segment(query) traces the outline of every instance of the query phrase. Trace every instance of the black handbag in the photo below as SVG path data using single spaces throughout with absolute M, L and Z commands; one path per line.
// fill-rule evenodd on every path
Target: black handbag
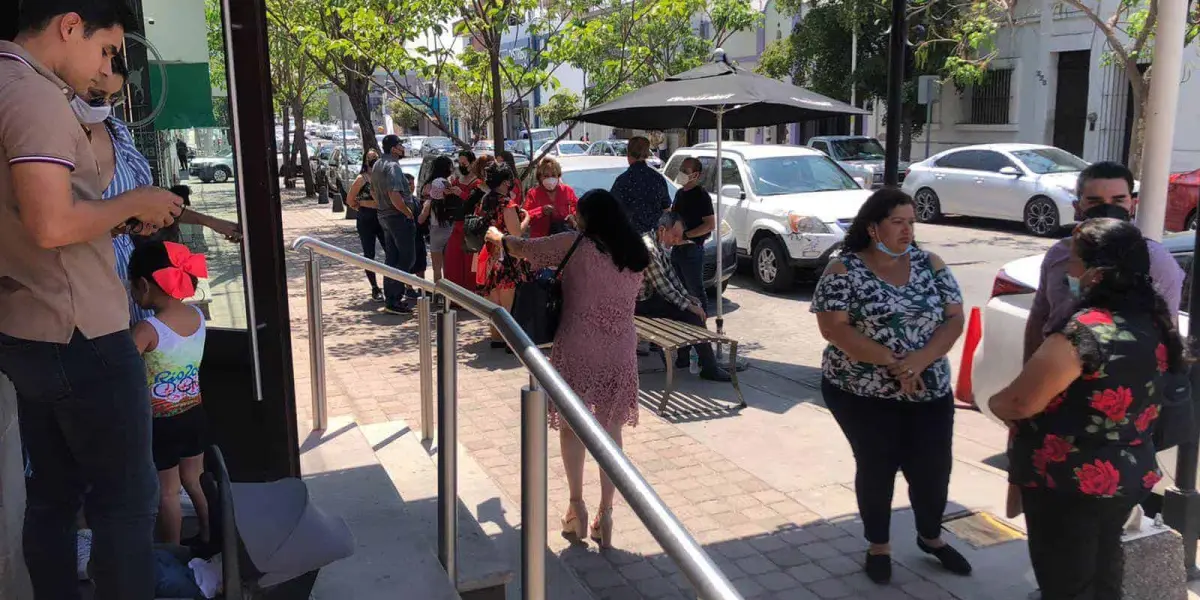
M 1153 441 L 1157 452 L 1195 440 L 1196 425 L 1194 409 L 1191 396 L 1191 387 L 1189 375 L 1186 371 L 1182 373 L 1166 372 L 1159 381 L 1162 406 L 1153 433 Z
M 518 284 L 514 296 L 512 314 L 516 321 L 535 344 L 539 346 L 553 342 L 561 319 L 563 300 L 561 277 L 563 270 L 583 238 L 583 235 L 579 235 L 555 271 L 548 268 L 539 270 L 531 280 Z

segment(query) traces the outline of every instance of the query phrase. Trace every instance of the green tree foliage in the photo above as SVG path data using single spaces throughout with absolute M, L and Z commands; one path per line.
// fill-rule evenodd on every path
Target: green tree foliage
M 420 124 L 421 120 L 426 115 L 404 102 L 396 99 L 389 101 L 387 106 L 390 115 L 395 123 L 401 127 L 406 132 L 416 129 Z
M 582 100 L 579 95 L 570 90 L 561 89 L 551 97 L 546 103 L 536 109 L 537 114 L 544 124 L 551 127 L 555 127 L 580 113 Z

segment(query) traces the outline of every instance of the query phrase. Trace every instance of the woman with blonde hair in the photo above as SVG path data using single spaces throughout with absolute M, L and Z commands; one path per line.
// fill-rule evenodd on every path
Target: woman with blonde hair
M 561 181 L 562 171 L 560 163 L 552 158 L 546 158 L 538 163 L 535 173 L 537 184 L 528 191 L 524 203 L 526 214 L 523 226 L 531 238 L 543 237 L 565 231 L 568 225 L 574 229 L 578 200 L 575 192 L 572 188 Z

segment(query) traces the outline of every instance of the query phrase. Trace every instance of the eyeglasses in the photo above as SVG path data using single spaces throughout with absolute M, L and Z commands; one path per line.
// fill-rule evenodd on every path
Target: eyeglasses
M 101 96 L 96 96 L 87 100 L 88 104 L 93 107 L 116 106 L 123 103 L 125 99 L 123 92 L 119 92 L 106 98 Z

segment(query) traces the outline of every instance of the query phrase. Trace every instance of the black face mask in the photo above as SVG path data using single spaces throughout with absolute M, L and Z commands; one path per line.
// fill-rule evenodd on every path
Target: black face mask
M 458 168 L 459 172 L 464 176 L 468 174 L 469 170 L 468 166 L 464 166 L 460 165 Z
M 1100 204 L 1091 207 L 1083 213 L 1084 219 L 1105 218 L 1112 218 L 1128 222 L 1132 218 L 1129 210 L 1121 206 L 1112 204 Z

